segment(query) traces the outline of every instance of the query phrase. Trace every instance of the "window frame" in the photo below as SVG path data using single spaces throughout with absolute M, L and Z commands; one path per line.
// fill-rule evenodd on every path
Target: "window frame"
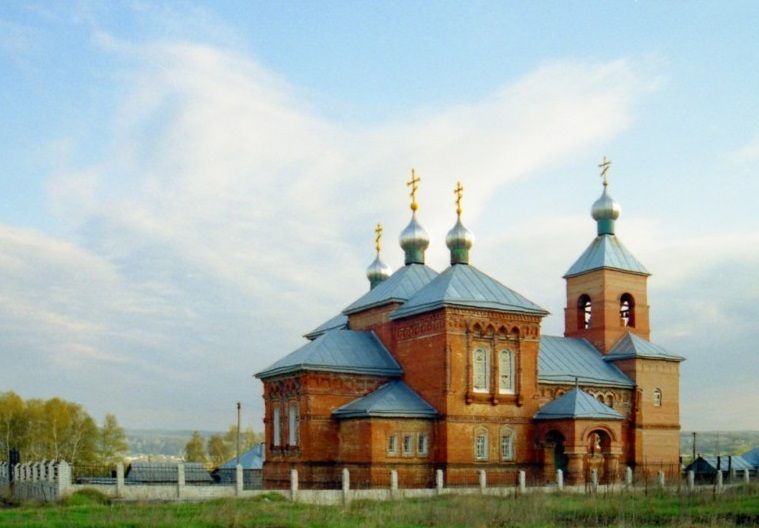
M 426 456 L 429 452 L 429 439 L 427 433 L 419 433 L 417 437 L 417 454 L 421 456 Z
M 474 437 L 474 456 L 476 462 L 489 461 L 489 435 L 487 429 L 476 429 Z
M 515 378 L 514 374 L 515 370 L 515 355 L 514 351 L 508 348 L 504 348 L 498 352 L 498 366 L 499 370 L 498 375 L 498 386 L 500 394 L 516 394 L 516 389 Z M 510 382 L 508 387 L 504 388 L 503 383 L 504 367 L 503 355 L 508 354 L 508 360 L 509 378 Z
M 577 326 L 579 330 L 587 330 L 592 328 L 592 298 L 587 294 L 584 293 L 579 296 L 577 303 Z
M 502 428 L 500 435 L 500 446 L 499 446 L 501 458 L 502 461 L 513 461 L 515 457 L 514 456 L 514 431 L 509 428 Z M 506 454 L 504 450 L 504 440 L 508 440 L 508 453 Z
M 654 389 L 653 394 L 653 403 L 654 407 L 662 407 L 663 401 L 663 394 L 661 389 L 657 387 L 657 388 Z
M 288 446 L 298 446 L 298 432 L 299 426 L 298 419 L 298 407 L 296 402 L 291 402 L 288 407 Z
M 414 455 L 414 444 L 415 446 L 414 438 L 414 434 L 410 433 L 403 433 L 401 442 L 402 456 L 409 457 Z M 408 439 L 408 445 L 406 444 Z
M 388 436 L 387 449 L 387 454 L 390 456 L 398 456 L 398 433 L 393 433 Z
M 472 352 L 472 391 L 478 393 L 486 393 L 490 392 L 490 360 L 488 352 L 485 348 L 479 347 Z M 478 378 L 480 374 L 485 385 L 478 387 Z M 482 361 L 478 363 L 478 356 L 482 356 Z M 481 368 L 482 372 L 477 371 Z
M 279 405 L 273 407 L 272 412 L 272 445 L 279 448 L 282 444 L 281 439 L 281 409 Z

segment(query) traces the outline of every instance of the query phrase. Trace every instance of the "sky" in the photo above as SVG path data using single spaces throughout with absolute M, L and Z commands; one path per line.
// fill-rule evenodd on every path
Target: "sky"
M 406 182 L 413 166 L 420 177 L 419 220 L 432 237 L 427 262 L 439 272 L 449 264 L 444 235 L 455 221 L 453 187 L 459 179 L 465 187 L 463 223 L 475 234 L 471 263 L 550 311 L 542 326 L 543 334 L 563 333 L 564 273 L 596 235 L 589 207 L 602 191 L 597 166 L 604 155 L 612 160 L 609 191 L 623 207 L 616 234 L 649 271 L 652 341 L 688 359 L 681 366 L 681 420 L 684 430 L 758 430 L 755 332 L 759 318 L 759 51 L 757 2 L 342 2 L 1 2 L 0 16 L 0 391 L 13 390 L 25 398 L 58 396 L 84 404 L 97 420 L 112 412 L 125 427 L 222 430 L 235 420 L 235 402 L 242 401 L 245 423 L 262 430 L 262 386 L 252 375 L 306 342 L 301 336 L 339 312 L 369 288 L 364 271 L 373 258 L 374 224 L 385 226 L 383 257 L 395 270 L 404 263 L 397 236 L 410 218 Z

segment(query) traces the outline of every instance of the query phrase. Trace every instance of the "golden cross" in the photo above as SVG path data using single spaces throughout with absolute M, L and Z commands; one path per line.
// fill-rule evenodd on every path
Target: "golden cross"
M 458 181 L 454 190 L 454 194 L 456 194 L 456 211 L 458 216 L 460 216 L 462 211 L 461 202 L 463 194 L 464 189 L 460 181 Z
M 378 254 L 379 254 L 381 247 L 381 240 L 383 229 L 380 223 L 377 223 L 375 230 L 375 247 Z
M 415 174 L 415 169 L 412 168 L 411 172 L 412 176 L 410 181 L 405 184 L 410 187 L 411 191 L 410 194 L 411 200 L 411 204 L 410 206 L 412 211 L 416 211 L 418 207 L 416 200 L 416 192 L 418 188 L 418 183 L 420 182 L 420 178 Z
M 608 186 L 607 173 L 610 167 L 612 162 L 604 156 L 603 160 L 598 166 L 601 170 L 600 176 L 603 178 L 603 183 L 604 187 Z

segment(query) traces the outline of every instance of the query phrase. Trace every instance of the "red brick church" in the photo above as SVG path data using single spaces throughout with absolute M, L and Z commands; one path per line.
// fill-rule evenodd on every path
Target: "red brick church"
M 406 264 L 392 274 L 377 254 L 367 273 L 371 288 L 334 317 L 306 335 L 307 343 L 256 375 L 264 384 L 266 459 L 263 470 L 265 486 L 287 486 L 290 469 L 298 469 L 302 487 L 330 487 L 338 481 L 343 467 L 351 470 L 351 481 L 361 486 L 388 486 L 390 469 L 397 470 L 401 486 L 432 486 L 436 469 L 444 470 L 446 485 L 475 483 L 476 470 L 486 469 L 490 484 L 512 484 L 518 470 L 526 470 L 533 479 L 552 479 L 556 469 L 564 469 L 568 482 L 583 482 L 594 467 L 604 480 L 617 478 L 623 466 L 658 465 L 675 467 L 679 459 L 679 364 L 683 359 L 650 342 L 647 270 L 625 247 L 614 233 L 621 207 L 608 195 L 604 163 L 604 192 L 591 208 L 598 234 L 566 273 L 565 336 L 543 336 L 539 325 L 548 312 L 469 263 L 473 237 L 461 221 L 461 189 L 458 185 L 457 221 L 446 237 L 451 265 L 440 273 L 424 264 L 429 237 L 417 220 L 416 186 L 419 180 L 412 174 L 412 220 L 399 236 Z

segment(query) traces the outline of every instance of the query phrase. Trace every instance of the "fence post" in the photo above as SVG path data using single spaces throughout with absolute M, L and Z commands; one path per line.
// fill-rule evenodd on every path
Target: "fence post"
M 61 461 L 58 463 L 57 474 L 57 495 L 56 500 L 63 498 L 66 494 L 71 484 L 71 469 L 69 464 L 65 461 Z
M 235 496 L 241 496 L 244 488 L 244 479 L 243 468 L 241 464 L 236 464 L 235 469 Z
M 436 472 L 436 494 L 438 495 L 442 494 L 444 486 L 444 477 L 443 470 L 441 469 L 437 469 Z
M 721 493 L 723 490 L 723 475 L 721 470 L 718 470 L 715 477 L 715 489 L 716 493 Z
M 746 485 L 747 484 L 750 482 L 749 471 L 748 469 L 744 469 L 743 472 L 743 481 Z
M 397 470 L 390 470 L 390 492 L 392 498 L 396 497 L 398 490 L 398 475 Z
M 693 470 L 689 470 L 687 473 L 687 486 L 688 492 L 692 493 L 695 489 L 695 474 Z
M 592 494 L 596 494 L 598 489 L 598 473 L 597 469 L 593 468 L 590 473 L 591 479 L 591 485 L 590 490 Z
M 291 469 L 290 474 L 290 489 L 291 501 L 296 502 L 297 498 L 299 482 L 298 477 L 298 469 Z
M 125 484 L 124 475 L 124 466 L 122 462 L 118 462 L 116 465 L 116 487 L 115 494 L 117 498 L 122 498 Z
M 350 500 L 350 471 L 345 467 L 342 471 L 342 481 L 343 503 L 348 504 Z
M 526 473 L 523 469 L 518 472 L 518 491 L 521 495 L 526 493 Z
M 557 489 L 562 492 L 564 484 L 563 472 L 560 468 L 556 472 L 556 479 Z
M 185 467 L 183 463 L 177 463 L 177 498 L 181 499 L 184 493 L 185 481 Z
M 657 473 L 657 486 L 662 490 L 665 486 L 665 474 L 663 470 L 659 470 Z
M 628 487 L 632 487 L 633 483 L 633 471 L 631 467 L 627 466 L 625 470 L 625 486 Z

